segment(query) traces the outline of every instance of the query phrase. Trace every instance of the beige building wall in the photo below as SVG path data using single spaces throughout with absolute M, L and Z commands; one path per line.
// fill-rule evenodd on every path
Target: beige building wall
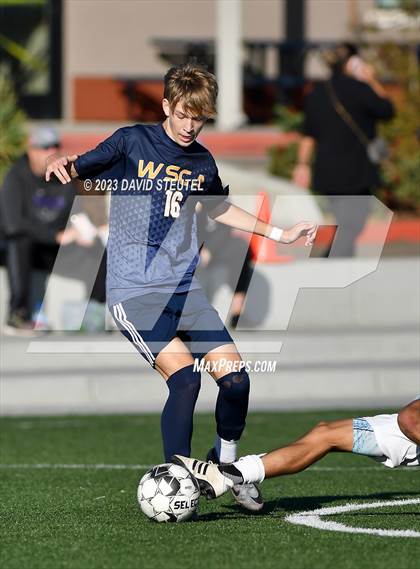
M 351 23 L 355 16 L 362 18 L 365 12 L 375 7 L 375 0 L 307 0 L 306 5 L 306 30 L 307 38 L 314 41 L 343 40 L 348 39 L 352 37 Z
M 215 0 L 64 0 L 64 108 L 66 118 L 72 118 L 71 98 L 72 79 L 79 76 L 121 76 L 132 75 L 159 76 L 166 70 L 166 63 L 161 61 L 152 42 L 154 38 L 211 39 L 215 37 Z M 373 0 L 306 0 L 306 28 L 308 40 L 335 40 L 349 37 L 350 4 L 355 2 L 361 13 L 375 5 Z M 270 39 L 279 41 L 284 38 L 284 0 L 242 0 L 242 22 L 244 39 Z
M 166 63 L 160 60 L 152 42 L 154 38 L 213 39 L 215 35 L 215 0 L 64 0 L 64 105 L 66 118 L 72 118 L 71 97 L 72 79 L 77 76 L 87 75 L 92 76 L 144 75 L 155 76 L 161 75 L 167 67 Z M 250 39 L 260 38 L 276 40 L 282 36 L 282 0 L 244 0 L 243 5 L 243 29 L 244 37 Z
M 215 38 L 215 0 L 65 0 L 65 32 L 69 39 L 66 56 L 69 74 L 104 74 L 108 73 L 159 74 L 166 67 L 159 60 L 152 42 L 153 38 L 207 39 Z M 243 28 L 244 38 L 256 38 L 279 39 L 282 33 L 282 0 L 244 0 L 242 8 L 243 12 Z

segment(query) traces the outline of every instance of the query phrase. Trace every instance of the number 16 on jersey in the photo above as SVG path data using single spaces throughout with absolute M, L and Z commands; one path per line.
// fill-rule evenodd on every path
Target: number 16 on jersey
M 171 217 L 175 218 L 179 217 L 180 211 L 180 201 L 182 201 L 183 196 L 182 192 L 178 190 L 174 191 L 170 190 L 165 191 L 166 199 L 164 213 L 164 217 Z

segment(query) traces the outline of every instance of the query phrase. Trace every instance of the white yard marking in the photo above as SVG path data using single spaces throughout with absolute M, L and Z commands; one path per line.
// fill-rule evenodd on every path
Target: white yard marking
M 325 521 L 320 518 L 324 516 L 338 514 L 367 509 L 397 506 L 402 506 L 410 504 L 420 504 L 420 498 L 384 501 L 380 501 L 361 504 L 347 504 L 340 506 L 322 508 L 288 515 L 284 518 L 287 522 L 299 525 L 303 525 L 323 530 L 349 533 L 368 534 L 386 537 L 409 537 L 420 538 L 420 532 L 413 530 L 382 529 L 376 528 L 365 528 L 348 526 L 344 524 L 331 521 Z
M 61 428 L 79 428 L 86 424 L 81 421 L 74 420 L 70 419 L 71 420 L 56 420 L 34 421 L 22 421 L 16 422 L 11 426 L 18 429 L 27 430 L 37 429 L 42 428 L 50 428 L 54 429 Z
M 56 419 L 28 420 L 14 421 L 7 426 L 11 428 L 26 430 L 51 429 L 55 430 L 58 428 L 80 428 L 84 426 L 89 426 L 89 419 L 79 418 L 75 419 L 69 418 L 71 419 Z M 130 419 L 124 418 L 124 423 L 130 425 L 144 425 L 147 421 L 141 417 L 135 418 Z

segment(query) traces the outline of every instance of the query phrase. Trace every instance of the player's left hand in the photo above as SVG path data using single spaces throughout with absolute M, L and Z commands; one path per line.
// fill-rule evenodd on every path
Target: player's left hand
M 315 239 L 318 227 L 317 224 L 309 222 L 300 222 L 294 226 L 290 229 L 284 231 L 281 241 L 289 244 L 294 242 L 298 239 L 302 237 L 306 237 L 305 242 L 305 246 L 311 246 Z

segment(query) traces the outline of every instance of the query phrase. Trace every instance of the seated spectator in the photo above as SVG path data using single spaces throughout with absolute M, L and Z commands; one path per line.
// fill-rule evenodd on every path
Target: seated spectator
M 46 158 L 60 148 L 60 140 L 56 131 L 52 128 L 42 127 L 35 130 L 30 137 L 27 152 L 14 163 L 6 174 L 0 194 L 0 226 L 6 249 L 6 265 L 10 292 L 8 317 L 5 332 L 16 335 L 30 334 L 34 330 L 32 298 L 33 274 L 35 270 L 42 270 L 46 276 L 51 273 L 60 245 L 66 249 L 69 259 L 67 276 L 84 280 L 88 285 L 91 261 L 89 257 L 95 248 L 104 246 L 93 232 L 89 237 L 80 230 L 80 223 L 71 224 L 70 228 L 66 229 L 77 191 L 75 184 L 62 185 L 58 180 L 45 182 L 45 172 Z M 90 297 L 102 304 L 105 300 L 105 263 L 104 258 Z

